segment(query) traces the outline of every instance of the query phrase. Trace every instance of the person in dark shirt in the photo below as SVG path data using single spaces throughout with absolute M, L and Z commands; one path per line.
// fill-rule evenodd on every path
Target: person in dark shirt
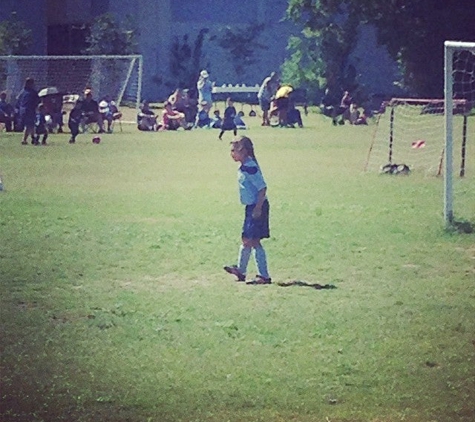
M 303 128 L 303 124 L 300 110 L 296 109 L 295 103 L 292 98 L 289 103 L 289 107 L 287 113 L 287 125 L 290 127 L 295 127 L 295 124 L 297 124 L 299 128 Z
M 14 107 L 9 103 L 6 100 L 7 95 L 6 92 L 0 92 L 0 123 L 4 123 L 6 132 L 10 132 L 13 130 L 14 114 L 15 114 Z
M 219 135 L 219 139 L 222 140 L 222 137 L 225 131 L 228 131 L 232 130 L 235 137 L 237 134 L 237 129 L 235 121 L 236 113 L 237 115 L 236 109 L 233 104 L 232 98 L 227 98 L 227 106 L 224 112 L 224 116 L 221 127 L 221 131 Z
M 33 144 L 35 132 L 36 110 L 39 103 L 40 103 L 40 99 L 34 85 L 34 78 L 27 78 L 23 89 L 18 96 L 18 104 L 21 127 L 24 128 L 24 132 L 22 144 L 24 145 L 28 144 L 28 137 L 31 137 Z
M 83 102 L 77 101 L 72 110 L 70 111 L 68 121 L 68 126 L 70 130 L 71 134 L 71 139 L 70 137 L 69 143 L 73 144 L 76 140 L 76 138 L 79 132 L 79 128 L 81 121 L 83 118 L 83 114 L 81 106 Z
M 93 99 L 92 92 L 89 88 L 84 91 L 84 98 L 81 103 L 81 109 L 86 120 L 86 124 L 96 122 L 99 127 L 99 133 L 104 133 L 103 118 L 100 112 L 99 106 L 97 101 Z
M 39 145 L 39 139 L 42 134 L 42 140 L 41 145 L 47 145 L 46 141 L 48 136 L 48 132 L 46 122 L 46 118 L 45 107 L 43 104 L 39 104 L 36 116 L 35 125 L 35 134 L 33 142 L 34 145 Z
M 144 101 L 140 110 L 137 116 L 137 126 L 138 130 L 145 131 L 155 131 L 157 128 L 157 120 L 158 116 L 150 109 L 149 101 Z

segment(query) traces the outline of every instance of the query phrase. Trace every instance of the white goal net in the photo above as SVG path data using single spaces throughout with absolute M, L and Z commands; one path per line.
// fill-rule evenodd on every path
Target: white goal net
M 30 77 L 34 78 L 37 90 L 54 86 L 59 92 L 68 95 L 81 95 L 86 87 L 92 89 L 96 99 L 101 99 L 107 95 L 119 105 L 129 105 L 135 108 L 139 108 L 142 80 L 142 55 L 126 55 L 124 56 L 0 56 L 0 90 L 6 92 L 12 102 L 23 87 L 26 78 Z
M 377 124 L 375 128 L 366 166 L 366 170 L 373 171 L 391 172 L 391 167 L 397 172 L 397 166 L 406 165 L 411 172 L 437 176 L 442 174 L 445 154 L 445 136 L 444 99 L 393 98 L 386 104 L 385 112 L 379 115 Z M 458 172 L 463 172 L 466 162 L 462 160 L 466 155 L 466 150 L 461 147 L 467 144 L 468 124 L 474 124 L 469 117 L 471 103 L 465 99 L 457 99 L 453 103 L 454 152 L 459 159 L 457 166 Z M 472 132 L 475 127 L 471 127 Z

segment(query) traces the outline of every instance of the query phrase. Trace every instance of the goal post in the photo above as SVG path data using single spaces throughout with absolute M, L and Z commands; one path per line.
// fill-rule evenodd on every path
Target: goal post
M 119 105 L 127 105 L 139 109 L 141 97 L 143 66 L 143 60 L 141 55 L 86 55 L 84 56 L 0 56 L 0 90 L 6 91 L 10 100 L 14 100 L 23 87 L 25 79 L 29 77 L 34 78 L 38 90 L 49 87 L 56 87 L 60 93 L 72 95 L 81 95 L 85 88 L 91 88 L 96 99 L 101 99 L 107 95 Z
M 444 183 L 444 219 L 446 228 L 450 228 L 454 222 L 453 197 L 453 163 L 454 125 L 453 116 L 454 104 L 458 99 L 463 98 L 470 102 L 471 106 L 475 107 L 475 43 L 452 41 L 446 41 L 444 44 L 444 58 L 445 62 L 444 77 L 445 127 L 445 160 Z M 465 176 L 465 156 L 463 156 L 462 167 L 460 175 Z M 463 128 L 464 135 L 466 136 L 467 131 L 466 121 Z M 462 145 L 462 150 L 465 154 L 466 141 Z

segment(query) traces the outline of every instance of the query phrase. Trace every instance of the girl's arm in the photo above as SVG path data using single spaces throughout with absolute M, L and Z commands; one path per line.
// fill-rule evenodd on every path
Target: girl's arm
M 262 206 L 266 197 L 266 192 L 267 188 L 262 188 L 258 193 L 258 199 L 252 213 L 252 217 L 256 219 L 260 217 L 262 212 Z

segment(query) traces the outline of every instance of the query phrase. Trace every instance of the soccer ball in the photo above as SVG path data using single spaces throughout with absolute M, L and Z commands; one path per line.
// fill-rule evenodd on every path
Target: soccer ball
M 95 136 L 94 138 L 93 136 L 92 142 L 95 144 L 99 144 L 101 142 L 101 138 L 99 136 Z

